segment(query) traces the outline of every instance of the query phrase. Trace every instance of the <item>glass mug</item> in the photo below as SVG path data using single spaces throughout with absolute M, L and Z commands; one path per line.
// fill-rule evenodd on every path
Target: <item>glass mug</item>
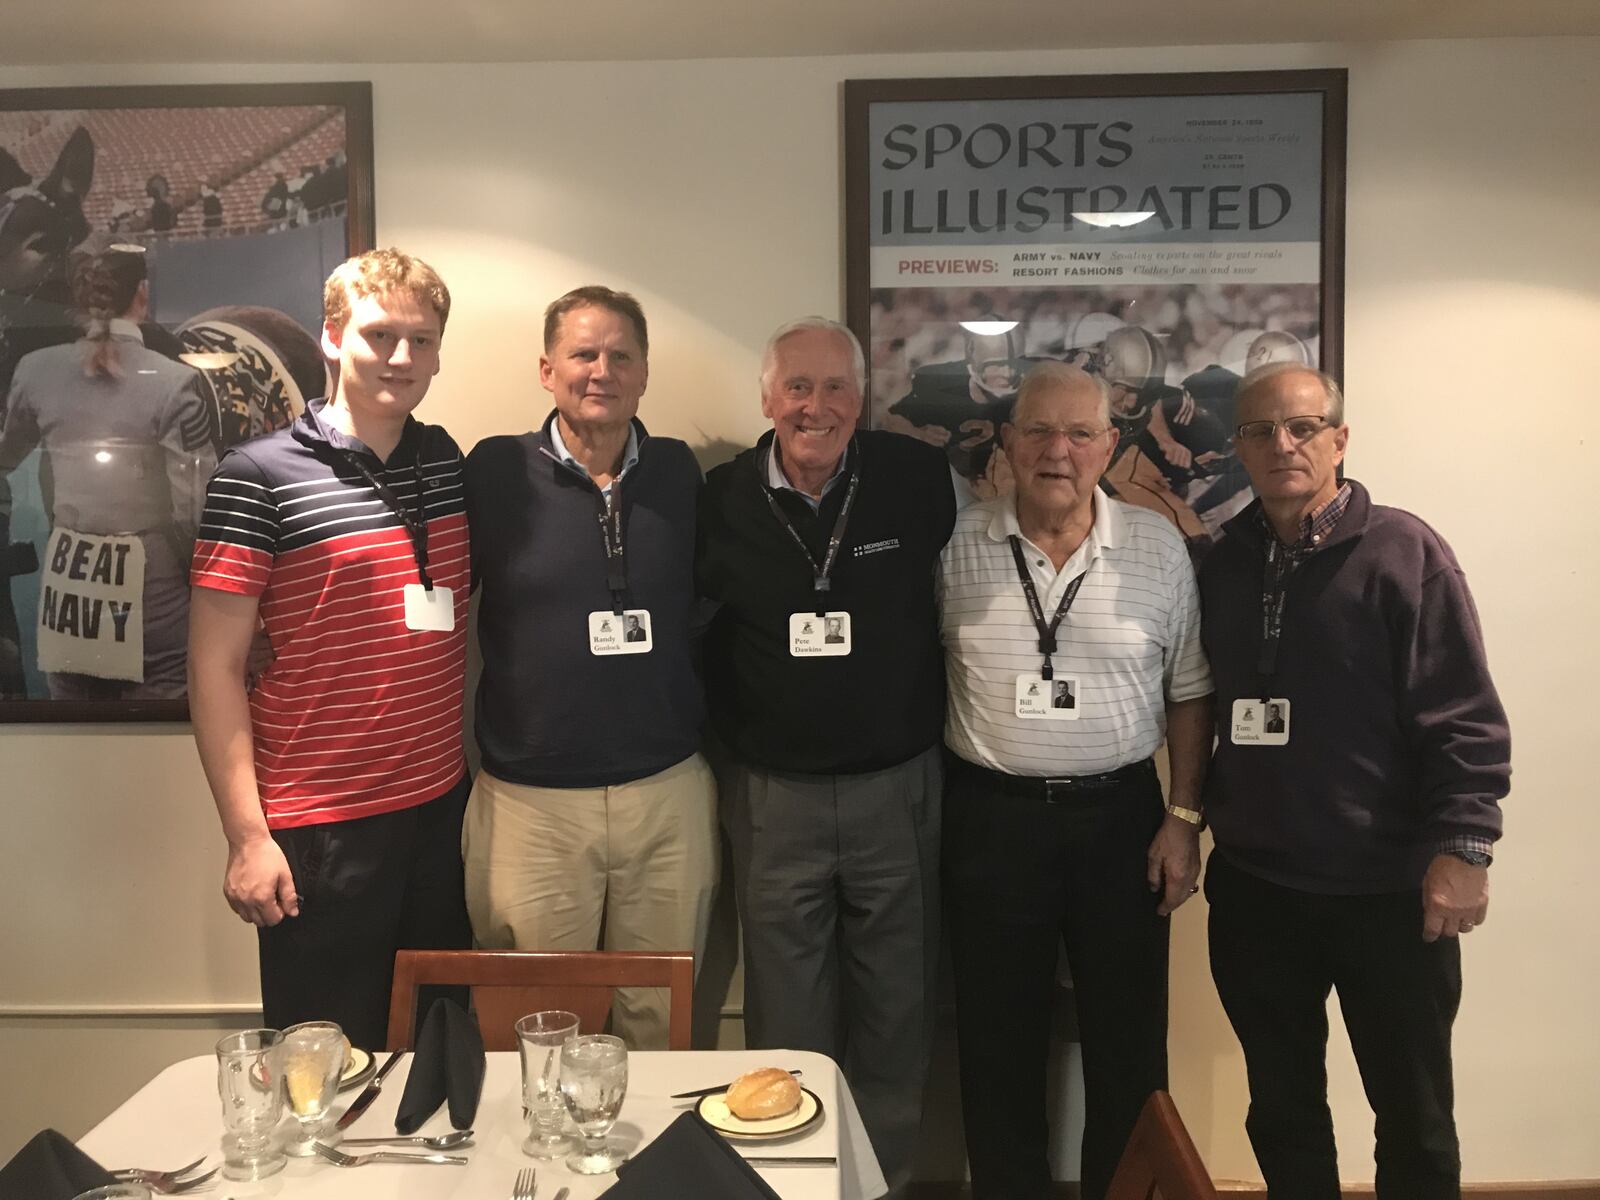
M 286 1158 L 273 1142 L 273 1134 L 283 1114 L 284 1091 L 275 1056 L 284 1036 L 274 1029 L 254 1029 L 226 1035 L 217 1042 L 218 1086 L 224 1128 L 222 1173 L 226 1179 L 241 1181 L 257 1180 L 274 1174 L 284 1167 Z
M 542 1159 L 557 1159 L 570 1148 L 571 1140 L 565 1132 L 566 1106 L 559 1088 L 560 1052 L 562 1045 L 579 1035 L 579 1019 L 575 1014 L 560 1010 L 548 1010 L 527 1015 L 517 1021 L 515 1027 L 521 1059 L 523 1086 L 523 1103 L 528 1119 L 529 1131 L 521 1146 L 523 1154 Z

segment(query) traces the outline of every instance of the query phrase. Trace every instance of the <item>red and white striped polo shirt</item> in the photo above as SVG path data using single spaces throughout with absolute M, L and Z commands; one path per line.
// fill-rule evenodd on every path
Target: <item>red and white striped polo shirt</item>
M 280 829 L 355 819 L 409 808 L 440 796 L 458 782 L 464 770 L 461 724 L 470 569 L 460 450 L 443 429 L 411 420 L 386 466 L 356 441 L 330 428 L 312 407 L 293 427 L 234 447 L 223 459 L 209 485 L 191 572 L 192 585 L 260 597 L 260 616 L 276 656 L 250 696 L 258 786 L 269 828 Z M 348 458 L 353 452 L 412 513 L 421 487 L 428 538 L 428 570 L 434 585 L 452 588 L 456 620 L 451 632 L 412 631 L 404 621 L 403 587 L 420 579 L 406 526 Z

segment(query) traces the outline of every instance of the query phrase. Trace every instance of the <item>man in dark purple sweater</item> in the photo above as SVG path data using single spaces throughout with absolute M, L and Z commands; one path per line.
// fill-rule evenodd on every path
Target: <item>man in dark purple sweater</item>
M 1334 987 L 1376 1121 L 1376 1189 L 1379 1200 L 1459 1198 L 1460 1156 L 1454 1121 L 1450 1036 L 1461 993 L 1459 936 L 1485 921 L 1488 869 L 1509 782 L 1509 730 L 1486 664 L 1477 614 L 1454 554 L 1431 528 L 1407 512 L 1375 505 L 1362 485 L 1338 477 L 1348 437 L 1338 385 L 1303 365 L 1275 364 L 1251 373 L 1239 386 L 1235 446 L 1260 499 L 1231 522 L 1200 573 L 1204 643 L 1216 683 L 1217 746 L 1206 787 L 1205 810 L 1216 839 L 1206 878 L 1212 975 L 1246 1057 L 1251 1097 L 1247 1129 L 1273 1199 L 1338 1200 L 1339 1178 L 1326 1086 L 1327 997 Z

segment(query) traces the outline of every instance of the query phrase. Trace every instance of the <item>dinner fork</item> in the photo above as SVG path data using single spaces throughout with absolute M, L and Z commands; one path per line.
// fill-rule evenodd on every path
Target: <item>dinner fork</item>
M 380 1151 L 357 1155 L 350 1155 L 320 1142 L 313 1142 L 313 1149 L 318 1155 L 340 1167 L 355 1167 L 371 1163 L 411 1163 L 453 1165 L 466 1165 L 469 1161 L 466 1157 L 441 1154 L 419 1154 L 388 1151 Z
M 197 1189 L 209 1182 L 220 1171 L 219 1166 L 201 1174 L 177 1179 L 140 1180 L 149 1190 L 162 1195 L 181 1195 Z
M 182 1167 L 167 1171 L 139 1168 L 126 1168 L 113 1170 L 109 1172 L 117 1180 L 138 1182 L 159 1190 L 161 1186 L 175 1184 L 183 1177 L 194 1171 L 204 1163 L 207 1156 L 203 1156 Z
M 536 1188 L 535 1179 L 535 1171 L 531 1167 L 519 1170 L 515 1180 L 510 1200 L 534 1200 Z
M 181 1195 L 200 1188 L 209 1182 L 218 1174 L 220 1167 L 213 1167 L 212 1169 L 201 1174 L 181 1179 L 175 1182 L 158 1185 L 153 1184 L 147 1185 L 158 1194 L 167 1195 Z

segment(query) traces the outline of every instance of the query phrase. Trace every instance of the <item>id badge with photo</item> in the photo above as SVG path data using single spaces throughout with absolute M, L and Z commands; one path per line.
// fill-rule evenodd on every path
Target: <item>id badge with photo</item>
M 844 656 L 850 654 L 851 638 L 850 615 L 846 612 L 827 612 L 820 615 L 813 611 L 793 613 L 789 620 L 789 651 L 792 657 Z
M 1039 675 L 1019 675 L 1015 682 L 1015 715 L 1021 719 L 1074 720 L 1079 718 L 1079 680 L 1075 677 L 1056 676 L 1048 681 Z
M 1290 703 L 1286 698 L 1236 699 L 1232 712 L 1232 742 L 1236 745 L 1282 746 L 1288 743 L 1290 732 Z
M 650 615 L 647 610 L 624 610 L 620 616 L 609 610 L 591 612 L 588 617 L 589 646 L 593 655 L 637 654 L 650 652 L 653 647 L 653 636 L 651 628 Z
M 437 585 L 429 591 L 419 583 L 411 583 L 404 586 L 405 623 L 408 629 L 419 631 L 450 632 L 455 628 L 455 614 L 452 588 Z

